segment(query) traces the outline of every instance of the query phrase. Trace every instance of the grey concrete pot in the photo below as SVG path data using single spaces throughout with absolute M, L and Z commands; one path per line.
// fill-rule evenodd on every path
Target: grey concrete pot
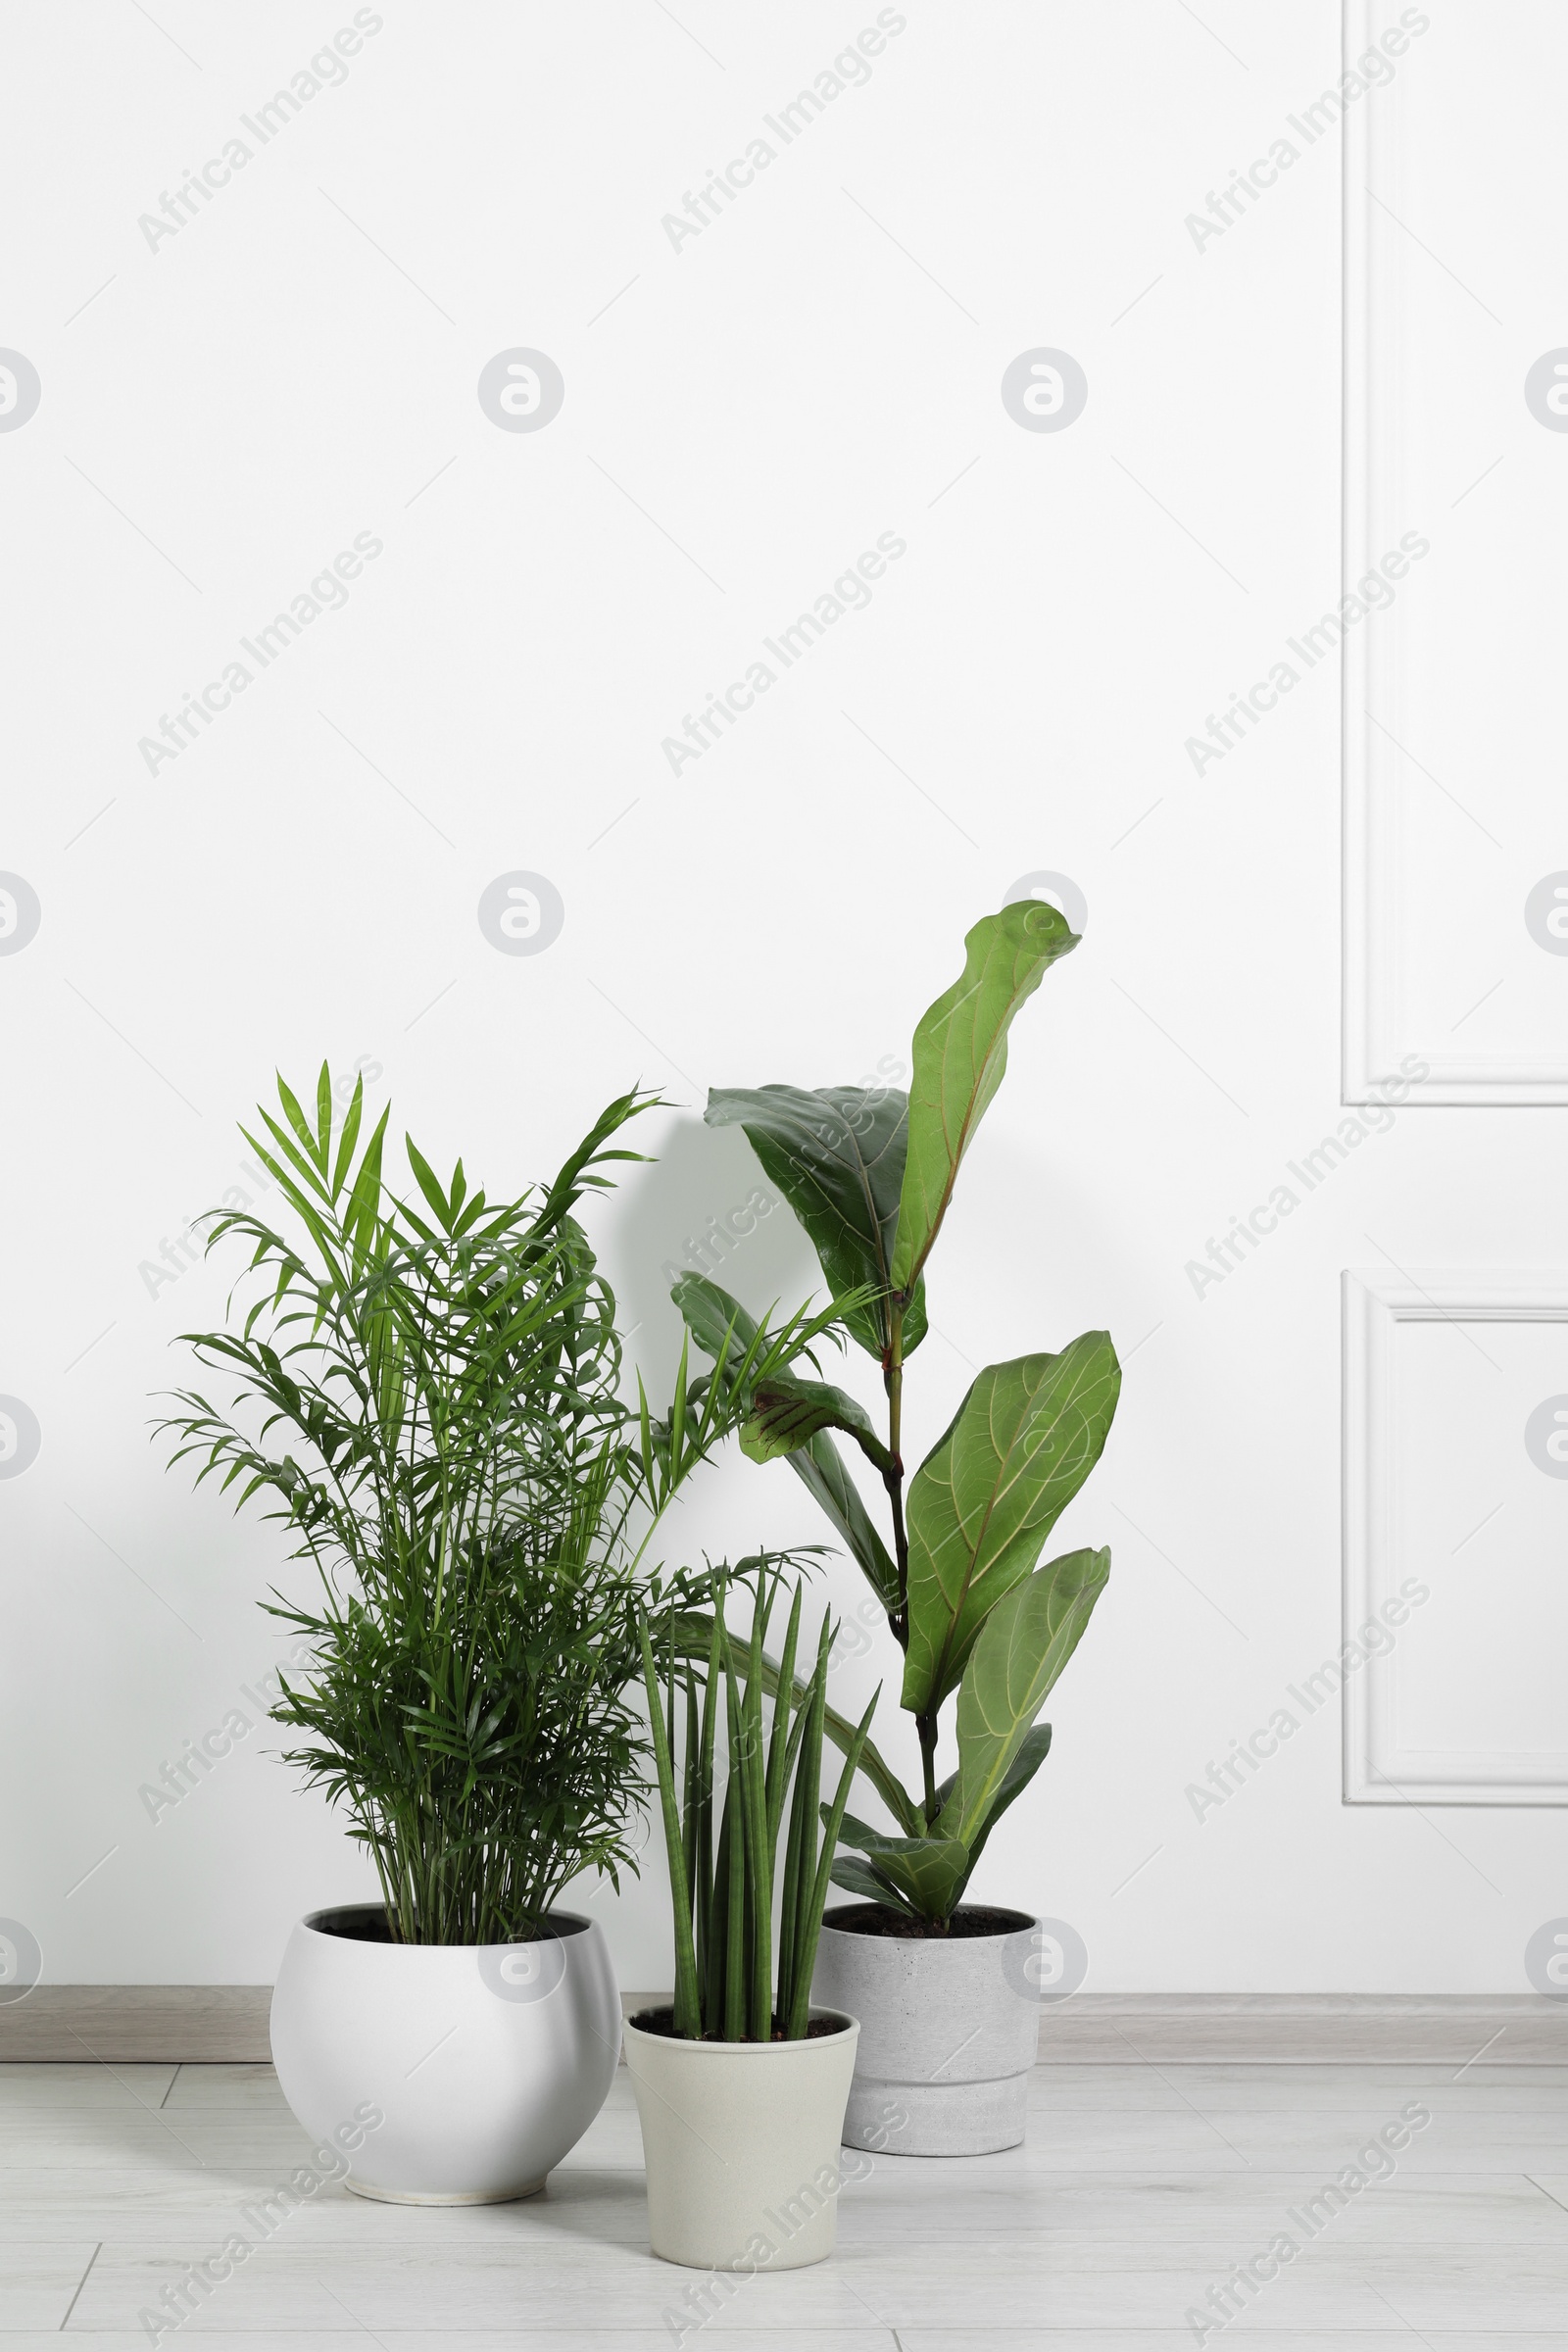
M 858 1903 L 828 1911 L 821 1934 L 812 1986 L 812 2001 L 859 2019 L 860 2031 L 843 2134 L 844 2144 L 893 2154 L 923 2156 L 981 2154 L 1019 2145 L 1024 2139 L 1028 2080 L 1038 2049 L 1039 1996 L 1036 1920 L 1010 1911 L 1006 1933 L 947 1940 L 855 1933 L 854 1923 L 875 1909 Z

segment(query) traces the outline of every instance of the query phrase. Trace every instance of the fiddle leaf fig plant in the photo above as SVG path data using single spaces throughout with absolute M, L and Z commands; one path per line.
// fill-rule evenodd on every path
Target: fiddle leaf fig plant
M 1005 1074 L 1009 1025 L 1050 968 L 1080 942 L 1054 906 L 1023 900 L 980 920 L 967 935 L 964 970 L 915 1027 L 909 1090 L 770 1086 L 710 1091 L 706 1116 L 711 1126 L 738 1125 L 811 1239 L 849 1337 L 880 1362 L 886 1404 L 885 1435 L 843 1390 L 785 1371 L 764 1371 L 739 1397 L 742 1449 L 754 1460 L 789 1459 L 869 1581 L 904 1654 L 902 1706 L 915 1718 L 922 1788 L 909 1793 L 864 1735 L 829 1710 L 826 1731 L 842 1748 L 860 1736 L 859 1767 L 895 1817 L 892 1833 L 845 1815 L 835 1883 L 939 1929 L 952 1919 L 995 1823 L 1029 1783 L 1051 1746 L 1040 1711 L 1082 1636 L 1110 1570 L 1108 1550 L 1078 1549 L 1039 1565 L 1052 1529 L 1100 1458 L 1118 1399 L 1121 1371 L 1107 1332 L 1086 1332 L 1057 1353 L 1036 1352 L 981 1370 L 947 1430 L 909 1475 L 904 1453 L 906 1364 L 927 1331 L 925 1272 L 976 1130 Z M 694 1340 L 715 1362 L 716 1383 L 742 1382 L 756 1324 L 707 1276 L 685 1275 L 671 1292 Z M 849 1439 L 882 1482 L 887 1537 L 876 1525 L 837 1440 Z M 937 1763 L 944 1708 L 953 1698 L 956 1768 L 939 1782 Z

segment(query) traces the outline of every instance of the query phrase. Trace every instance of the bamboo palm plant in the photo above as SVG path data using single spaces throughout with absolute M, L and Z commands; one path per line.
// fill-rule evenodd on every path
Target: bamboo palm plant
M 388 1111 L 362 1145 L 363 1085 L 337 1126 L 324 1065 L 312 1119 L 286 1083 L 247 1142 L 273 1179 L 284 1210 L 277 1226 L 242 1205 L 216 1214 L 207 1247 L 241 1241 L 250 1252 L 223 1330 L 183 1335 L 202 1364 L 233 1382 L 226 1401 L 181 1390 L 160 1427 L 242 1506 L 260 1494 L 318 1574 L 315 1606 L 273 1596 L 270 1611 L 312 1642 L 312 1667 L 286 1681 L 274 1717 L 299 1739 L 285 1758 L 343 1808 L 377 1871 L 392 1939 L 427 1943 L 512 1941 L 538 1934 L 564 1885 L 582 1870 L 635 1867 L 628 1832 L 642 1798 L 646 1737 L 625 1693 L 639 1675 L 638 1612 L 695 1608 L 705 1580 L 652 1574 L 647 1550 L 667 1504 L 735 1421 L 734 1388 L 724 1379 L 687 1386 L 684 1353 L 671 1411 L 661 1421 L 625 1410 L 614 1299 L 572 1210 L 585 1194 L 611 1184 L 610 1164 L 644 1157 L 617 1139 L 654 1099 L 634 1092 L 612 1102 L 547 1187 L 496 1201 L 468 1186 L 461 1159 L 444 1185 L 410 1137 L 405 1147 L 416 1196 L 403 1199 L 382 1171 Z M 788 1363 L 827 1322 L 800 1314 L 727 1361 L 746 1383 Z
M 813 1673 L 807 1680 L 796 1675 L 804 1588 L 795 1586 L 780 1660 L 768 1659 L 764 1642 L 782 1578 L 771 1560 L 758 1562 L 750 1639 L 741 1672 L 725 1617 L 726 1580 L 716 1577 L 705 1669 L 677 1660 L 673 1630 L 662 1679 L 646 1616 L 641 1625 L 642 1660 L 671 1884 L 675 1957 L 672 2032 L 680 2038 L 736 2041 L 800 2040 L 808 2033 L 811 1979 L 840 1825 L 877 1699 L 873 1697 L 850 1744 L 835 1797 L 820 1802 L 829 1656 L 836 1629 L 824 1608 Z M 684 1699 L 684 1751 L 677 1778 L 677 1691 Z M 722 1788 L 717 1785 L 719 1717 L 724 1722 Z M 781 1872 L 777 1847 L 789 1796 L 789 1817 Z M 773 1696 L 771 1728 L 764 1737 L 764 1690 Z

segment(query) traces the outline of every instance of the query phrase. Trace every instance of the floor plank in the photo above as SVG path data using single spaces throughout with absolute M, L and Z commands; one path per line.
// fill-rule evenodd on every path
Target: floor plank
M 596 2122 L 541 2198 L 513 2206 L 413 2210 L 362 2201 L 334 2185 L 301 2208 L 202 2302 L 176 2333 L 220 2352 L 642 2352 L 645 2346 L 790 2346 L 817 2352 L 1175 2352 L 1221 2309 L 1226 2352 L 1375 2352 L 1425 2340 L 1432 2352 L 1568 2352 L 1568 2067 L 1092 2064 L 1035 2070 L 1026 2145 L 973 2161 L 847 2156 L 836 2257 L 812 2270 L 727 2282 L 720 2304 L 704 2304 L 705 2278 L 650 2257 L 638 2124 L 623 2069 Z M 0 2352 L 81 2335 L 98 2352 L 148 2352 L 144 2311 L 238 2227 L 239 2208 L 283 2179 L 309 2149 L 268 2066 L 72 2065 L 0 2066 Z M 1380 2128 L 1413 2105 L 1431 2115 L 1382 2178 L 1344 2176 Z M 1237 2286 L 1237 2265 L 1265 2256 L 1283 2231 L 1294 2249 L 1272 2278 Z

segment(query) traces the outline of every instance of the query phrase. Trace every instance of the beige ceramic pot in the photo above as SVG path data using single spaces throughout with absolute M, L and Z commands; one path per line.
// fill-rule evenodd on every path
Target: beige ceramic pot
M 641 2120 L 647 2177 L 651 2244 L 656 2256 L 706 2271 L 788 2270 L 824 2260 L 834 2247 L 841 2138 L 859 2028 L 853 2018 L 813 2008 L 812 2020 L 830 2019 L 837 2031 L 793 2042 L 714 2042 L 678 2039 L 625 2025 L 624 2047 Z

